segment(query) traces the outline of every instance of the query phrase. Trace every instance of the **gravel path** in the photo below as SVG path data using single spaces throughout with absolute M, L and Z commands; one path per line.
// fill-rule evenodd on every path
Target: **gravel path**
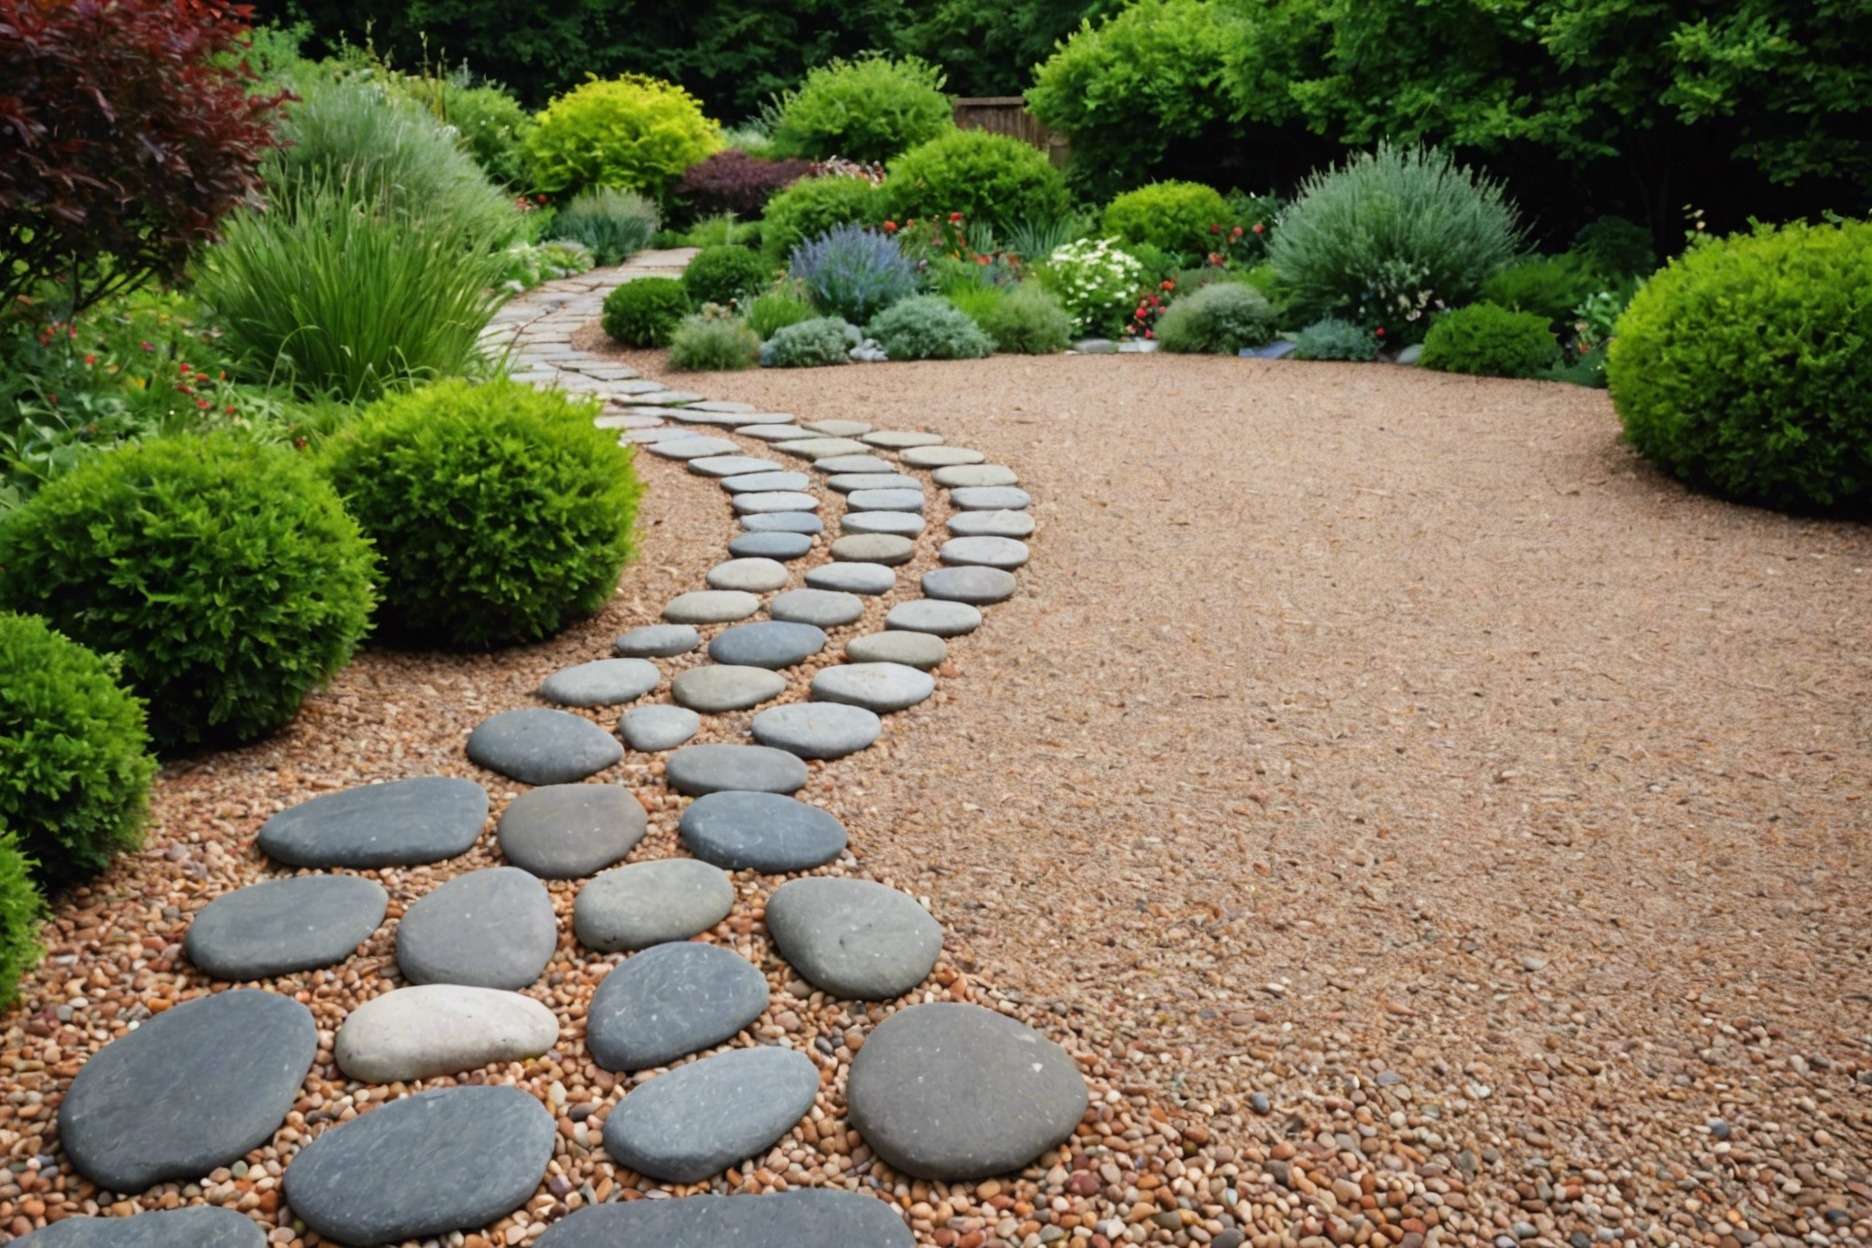
M 1442 1224 L 1445 1239 L 1845 1242 L 1872 1237 L 1872 952 L 1864 919 L 1872 744 L 1866 638 L 1872 531 L 1734 507 L 1690 495 L 1633 459 L 1600 392 L 1393 369 L 1159 357 L 1018 359 L 687 377 L 683 384 L 760 407 L 931 428 L 1019 469 L 1043 533 L 1018 595 L 977 634 L 951 643 L 952 677 L 930 706 L 899 716 L 886 743 L 915 767 L 868 755 L 844 763 L 872 871 L 930 899 L 991 980 L 1027 995 L 1240 1150 L 1252 1231 L 1365 1242 L 1359 1210 L 1394 1241 Z

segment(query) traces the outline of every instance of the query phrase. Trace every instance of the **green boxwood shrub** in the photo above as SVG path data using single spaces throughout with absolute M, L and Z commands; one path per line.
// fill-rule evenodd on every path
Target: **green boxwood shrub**
M 1547 318 L 1536 313 L 1515 312 L 1484 301 L 1438 316 L 1426 336 L 1420 361 L 1423 367 L 1439 371 L 1512 378 L 1532 378 L 1558 363 L 1562 355 Z
M 1166 181 L 1148 185 L 1118 196 L 1106 207 L 1102 220 L 1104 233 L 1130 245 L 1148 244 L 1166 252 L 1200 256 L 1216 249 L 1218 241 L 1211 227 L 1229 228 L 1233 214 L 1223 196 L 1213 188 L 1194 182 Z
M 601 324 L 606 334 L 618 343 L 638 347 L 665 347 L 676 326 L 693 308 L 682 281 L 674 278 L 644 276 L 622 284 L 608 294 L 603 302 Z
M 770 338 L 782 328 L 816 318 L 819 314 L 808 297 L 794 282 L 789 281 L 769 289 L 752 300 L 747 307 L 746 322 L 762 340 Z
M 19 982 L 40 960 L 44 953 L 38 932 L 45 917 L 45 903 L 33 880 L 35 863 L 22 849 L 14 834 L 0 825 L 0 1012 L 9 1009 L 17 999 Z
M 866 329 L 867 334 L 878 342 L 890 359 L 900 361 L 934 359 L 950 360 L 982 358 L 993 353 L 993 343 L 986 333 L 962 311 L 939 295 L 922 295 L 896 302 L 872 319 Z
M 524 141 L 535 186 L 554 193 L 600 185 L 659 196 L 687 169 L 722 147 L 721 128 L 704 115 L 699 101 L 678 85 L 642 75 L 628 75 L 614 80 L 592 80 L 553 100 L 539 115 Z
M 1305 327 L 1296 337 L 1293 358 L 1306 361 L 1344 361 L 1367 362 L 1375 360 L 1379 353 L 1378 340 L 1371 330 L 1340 318 L 1324 318 Z
M 874 54 L 850 61 L 836 59 L 809 71 L 803 84 L 784 98 L 771 140 L 777 154 L 815 159 L 837 157 L 864 162 L 883 162 L 950 129 L 953 120 L 942 71 L 915 57 L 896 59 Z
M 640 489 L 631 450 L 592 424 L 596 403 L 506 380 L 478 384 L 455 379 L 379 401 L 327 446 L 322 463 L 352 514 L 377 544 L 384 568 L 383 601 L 377 619 L 385 632 L 408 640 L 474 646 L 540 639 L 605 606 L 632 551 L 632 531 Z
M 1872 504 L 1872 256 L 1872 224 L 1858 221 L 1818 226 L 1793 224 L 1694 247 L 1648 280 L 1616 323 L 1607 364 L 1610 395 L 1632 445 L 1678 477 L 1729 498 L 1780 507 L 1861 510 Z
M 874 183 L 863 177 L 835 175 L 800 180 L 768 199 L 762 224 L 762 247 L 771 262 L 783 263 L 797 245 L 845 224 L 875 225 L 883 220 L 882 197 Z
M 1156 324 L 1155 334 L 1163 350 L 1178 353 L 1209 353 L 1234 354 L 1243 348 L 1268 343 L 1276 331 L 1275 315 L 1267 299 L 1251 286 L 1238 282 L 1219 282 L 1173 302 Z
M 789 325 L 776 331 L 762 347 L 758 361 L 764 367 L 792 368 L 848 364 L 850 350 L 861 342 L 862 336 L 856 328 L 838 317 L 820 317 Z
M 1020 222 L 1050 219 L 1064 215 L 1070 206 L 1065 180 L 1040 151 L 1012 137 L 975 130 L 957 130 L 915 147 L 892 161 L 882 191 L 884 211 L 895 221 L 934 218 L 960 212 L 968 223 L 981 223 L 1003 232 Z
M 773 279 L 773 266 L 758 253 L 739 246 L 722 245 L 702 248 L 685 267 L 681 280 L 685 291 L 693 304 L 715 303 L 728 305 L 765 287 Z
M 54 887 L 103 870 L 116 854 L 140 845 L 155 762 L 150 753 L 143 706 L 119 684 L 116 664 L 54 631 L 38 617 L 0 612 L 0 762 L 0 826 L 13 830 L 39 864 L 38 877 Z
M 368 624 L 373 599 L 371 550 L 331 489 L 298 453 L 232 433 L 155 438 L 87 460 L 0 522 L 0 606 L 44 616 L 60 632 L 91 649 L 121 656 L 124 679 L 148 707 L 151 734 L 160 747 L 252 739 L 285 725 L 306 697 L 347 661 Z
M 1535 257 L 1512 264 L 1491 276 L 1482 288 L 1486 301 L 1511 310 L 1539 314 L 1551 322 L 1568 322 L 1579 304 L 1602 287 L 1605 279 L 1573 254 L 1559 256 Z
M 997 351 L 1025 354 L 1049 354 L 1063 351 L 1072 343 L 1072 320 L 1057 299 L 1036 283 L 1024 283 L 991 304 L 976 319 L 992 340 Z
M 727 317 L 692 316 L 684 319 L 672 334 L 669 351 L 669 367 L 678 371 L 733 371 L 752 367 L 757 363 L 761 346 L 761 338 L 741 320 Z
M 647 246 L 659 228 L 659 215 L 655 204 L 640 194 L 608 188 L 594 188 L 580 193 L 560 209 L 551 227 L 552 237 L 580 242 L 590 251 L 598 265 L 616 265 Z

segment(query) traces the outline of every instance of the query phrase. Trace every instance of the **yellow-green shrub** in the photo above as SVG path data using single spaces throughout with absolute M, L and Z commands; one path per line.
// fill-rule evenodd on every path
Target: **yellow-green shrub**
M 556 193 L 598 185 L 659 195 L 686 169 L 722 147 L 721 128 L 703 114 L 700 102 L 678 85 L 646 76 L 629 75 L 616 79 L 590 81 L 550 102 L 524 140 L 531 174 L 539 189 Z

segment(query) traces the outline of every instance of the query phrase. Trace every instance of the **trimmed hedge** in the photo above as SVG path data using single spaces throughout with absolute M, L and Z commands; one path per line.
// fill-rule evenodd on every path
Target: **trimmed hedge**
M 703 247 L 689 262 L 682 275 L 682 285 L 693 304 L 707 303 L 729 304 L 764 288 L 773 277 L 773 267 L 758 253 L 735 244 Z
M 953 131 L 912 149 L 892 161 L 881 193 L 887 215 L 900 223 L 910 219 L 929 220 L 959 212 L 968 223 L 982 222 L 1003 233 L 1019 223 L 1050 220 L 1065 214 L 1071 206 L 1065 180 L 1040 151 L 1012 137 L 975 130 Z
M 1560 362 L 1561 352 L 1547 318 L 1537 313 L 1515 312 L 1484 301 L 1438 316 L 1426 336 L 1420 361 L 1423 367 L 1437 371 L 1510 378 L 1532 378 Z
M 1219 225 L 1225 232 L 1232 223 L 1233 213 L 1222 195 L 1211 187 L 1195 182 L 1168 181 L 1151 184 L 1118 196 L 1105 208 L 1102 220 L 1103 232 L 1129 245 L 1148 244 L 1168 252 L 1200 256 L 1218 248 L 1221 241 L 1212 230 Z
M 624 283 L 609 293 L 603 303 L 601 323 L 606 335 L 628 347 L 666 347 L 676 326 L 693 308 L 682 282 L 675 278 L 643 277 Z

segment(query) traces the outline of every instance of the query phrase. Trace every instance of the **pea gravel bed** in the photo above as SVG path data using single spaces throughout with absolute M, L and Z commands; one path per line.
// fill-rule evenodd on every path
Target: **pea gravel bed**
M 685 376 L 683 385 L 760 408 L 934 430 L 1018 471 L 1040 529 L 1019 593 L 949 651 L 952 672 L 930 704 L 894 720 L 887 749 L 841 764 L 868 869 L 929 900 L 978 973 L 1040 1009 L 1210 1134 L 1202 1153 L 1238 1165 L 1249 1237 L 1344 1242 L 1815 1244 L 1872 1240 L 1872 930 L 1866 922 L 1872 745 L 1866 622 L 1872 603 L 1872 529 L 1739 507 L 1689 493 L 1625 449 L 1605 394 L 1568 386 L 1453 377 L 1403 368 L 1156 356 L 1050 357 Z M 663 367 L 655 353 L 618 353 L 651 376 Z

